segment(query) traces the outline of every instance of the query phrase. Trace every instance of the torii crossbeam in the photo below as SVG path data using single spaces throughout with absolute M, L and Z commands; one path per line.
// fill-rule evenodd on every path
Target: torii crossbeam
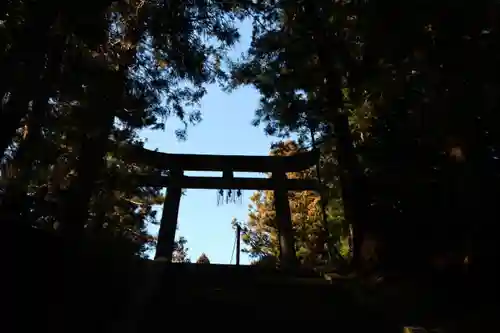
M 146 186 L 165 186 L 167 190 L 158 238 L 156 253 L 156 258 L 164 258 L 171 262 L 174 247 L 179 207 L 182 190 L 186 188 L 195 189 L 240 189 L 273 190 L 274 194 L 277 223 L 280 240 L 280 254 L 282 265 L 286 268 L 294 268 L 297 264 L 296 251 L 287 192 L 294 191 L 310 190 L 319 192 L 319 183 L 315 180 L 288 179 L 285 173 L 302 171 L 314 166 L 319 160 L 319 150 L 314 150 L 290 156 L 254 156 L 175 154 L 163 153 L 140 148 L 135 148 L 127 153 L 127 159 L 159 169 L 169 171 L 168 176 L 155 176 L 145 175 L 136 177 L 139 185 Z M 184 171 L 223 171 L 223 177 L 192 177 L 184 175 Z M 233 172 L 255 172 L 270 173 L 271 177 L 267 179 L 257 178 L 233 178 Z

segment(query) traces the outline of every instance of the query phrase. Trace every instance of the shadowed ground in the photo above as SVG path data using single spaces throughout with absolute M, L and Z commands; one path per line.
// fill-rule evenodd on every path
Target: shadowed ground
M 78 256 L 76 251 L 63 246 L 59 239 L 35 230 L 24 234 L 23 243 L 30 245 L 17 253 L 15 266 L 15 312 L 30 320 L 17 321 L 15 332 L 33 328 L 34 322 L 40 331 L 63 332 L 90 330 L 94 332 L 140 332 L 154 329 L 167 330 L 175 321 L 192 319 L 194 324 L 201 320 L 219 325 L 226 323 L 243 324 L 261 320 L 290 320 L 327 321 L 343 332 L 355 332 L 368 328 L 383 332 L 400 332 L 403 325 L 422 325 L 434 327 L 452 322 L 466 333 L 465 324 L 479 313 L 484 317 L 486 312 L 494 313 L 492 304 L 470 306 L 470 293 L 457 294 L 458 285 L 448 284 L 449 290 L 435 289 L 429 284 L 418 285 L 411 281 L 397 282 L 392 281 L 376 285 L 364 284 L 355 279 L 328 282 L 310 272 L 299 272 L 292 276 L 273 270 L 248 266 L 241 267 L 222 265 L 168 264 L 146 260 L 133 260 L 107 255 L 106 250 L 87 250 L 84 255 Z M 439 280 L 435 286 L 445 286 Z M 461 331 L 455 327 L 452 331 Z

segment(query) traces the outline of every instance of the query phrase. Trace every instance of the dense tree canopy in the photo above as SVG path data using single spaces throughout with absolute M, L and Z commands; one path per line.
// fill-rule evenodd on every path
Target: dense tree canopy
M 45 312 L 58 332 L 72 331 L 76 322 L 95 332 L 89 313 L 105 323 L 108 315 L 121 316 L 127 291 L 143 284 L 156 296 L 164 280 L 159 274 L 158 285 L 119 270 L 144 265 L 165 268 L 140 258 L 151 252 L 157 240 L 148 230 L 158 220 L 154 207 L 164 200 L 160 187 L 140 185 L 137 175 L 164 176 L 171 170 L 159 170 L 137 157 L 145 143 L 140 131 L 164 129 L 166 118 L 175 117 L 183 124 L 176 132 L 178 139 L 186 139 L 188 127 L 203 119 L 198 107 L 208 84 L 219 83 L 229 90 L 251 84 L 261 94 L 253 125 L 263 126 L 265 133 L 283 141 L 271 149 L 271 154 L 288 155 L 316 147 L 322 152 L 318 168 L 288 175 L 293 178 L 316 178 L 323 186 L 320 195 L 308 192 L 289 193 L 297 255 L 304 267 L 344 267 L 362 274 L 376 271 L 387 278 L 417 276 L 423 272 L 442 270 L 436 290 L 449 290 L 441 302 L 428 302 L 419 307 L 433 313 L 469 293 L 484 296 L 492 293 L 486 280 L 496 276 L 499 247 L 495 228 L 500 216 L 500 126 L 500 35 L 500 3 L 496 0 L 478 2 L 421 0 L 393 1 L 313 0 L 171 0 L 167 1 L 131 0 L 76 2 L 57 0 L 2 0 L 0 4 L 0 218 L 9 236 L 13 234 L 18 245 L 33 265 L 21 276 L 28 296 L 20 302 L 30 308 L 28 318 Z M 279 266 L 278 241 L 272 192 L 262 191 L 254 194 L 248 220 L 243 222 L 243 240 L 251 257 L 263 266 Z M 227 53 L 240 37 L 235 23 L 246 18 L 253 21 L 252 43 L 242 58 L 230 63 Z M 174 248 L 173 262 L 189 262 L 186 239 L 179 237 Z M 413 279 L 389 314 L 404 312 L 401 299 L 421 292 Z M 449 281 L 461 281 L 457 276 L 476 282 L 452 289 Z M 87 300 L 97 303 L 90 311 L 74 311 Z M 131 314 L 129 318 L 149 317 L 151 308 L 144 304 L 143 315 Z M 100 301 L 109 290 L 114 302 L 95 302 L 95 294 Z M 76 267 L 88 257 L 94 259 L 95 266 Z M 203 298 L 216 294 L 206 283 Z M 196 263 L 211 263 L 204 253 Z M 393 298 L 395 288 L 379 298 Z M 194 278 L 184 283 L 212 282 Z M 301 298 L 304 304 L 312 304 L 311 298 Z M 143 291 L 142 298 L 155 298 Z M 39 278 L 40 271 L 50 272 Z
M 150 1 L 103 1 L 98 4 L 83 6 L 55 1 L 8 1 L 0 7 L 0 69 L 2 76 L 0 87 L 1 104 L 0 153 L 2 164 L 2 219 L 31 224 L 63 235 L 73 243 L 84 237 L 114 239 L 133 245 L 130 253 L 143 253 L 156 241 L 147 234 L 147 224 L 157 222 L 153 206 L 163 201 L 158 188 L 141 187 L 134 183 L 132 175 L 158 172 L 147 166 L 127 161 L 126 147 L 141 147 L 145 142 L 137 134 L 140 129 L 163 129 L 165 117 L 176 116 L 186 125 L 177 131 L 179 139 L 185 138 L 187 126 L 201 120 L 197 106 L 205 91 L 205 84 L 224 80 L 226 76 L 220 64 L 226 52 L 240 37 L 233 23 L 241 17 L 243 6 L 210 1 L 193 2 L 177 1 L 162 2 Z
M 279 0 L 249 1 L 102 1 L 97 4 L 71 4 L 57 0 L 4 1 L 0 7 L 0 150 L 2 197 L 0 217 L 10 225 L 34 226 L 63 236 L 72 245 L 91 238 L 95 244 L 112 242 L 129 253 L 144 254 L 156 241 L 147 233 L 147 225 L 157 220 L 153 206 L 162 201 L 160 188 L 139 186 L 133 175 L 166 172 L 131 160 L 130 151 L 145 144 L 138 131 L 163 128 L 166 117 L 178 117 L 185 126 L 177 131 L 179 138 L 185 138 L 187 126 L 202 120 L 197 106 L 208 83 L 224 83 L 231 88 L 247 84 L 255 86 L 261 95 L 261 104 L 256 112 L 255 125 L 263 124 L 267 133 L 281 138 L 296 134 L 296 143 L 286 142 L 273 153 L 288 154 L 315 145 L 323 151 L 319 177 L 325 187 L 324 202 L 311 193 L 290 194 L 299 256 L 304 263 L 316 265 L 346 257 L 359 269 L 376 253 L 380 266 L 389 269 L 426 269 L 438 260 L 459 265 L 465 260 L 486 268 L 498 252 L 494 226 L 500 212 L 495 201 L 499 190 L 498 153 L 500 148 L 498 124 L 499 92 L 498 66 L 500 57 L 498 31 L 499 3 L 491 0 L 472 5 L 461 2 L 411 1 L 392 3 L 377 1 L 329 1 L 323 2 Z M 277 251 L 270 192 L 260 192 L 255 197 L 245 239 L 253 256 L 275 255 Z M 226 72 L 227 51 L 240 37 L 234 23 L 246 17 L 253 19 L 253 41 L 246 55 Z M 315 169 L 293 177 L 318 177 Z M 178 243 L 181 254 L 185 242 Z
M 253 84 L 260 92 L 262 97 L 255 124 L 264 123 L 269 134 L 284 135 L 295 133 L 301 138 L 312 130 L 324 144 L 332 145 L 346 221 L 352 226 L 354 264 L 362 262 L 363 244 L 376 238 L 380 256 L 387 266 L 416 269 L 444 257 L 448 263 L 460 263 L 467 255 L 469 262 L 488 264 L 498 251 L 493 235 L 494 220 L 499 213 L 493 199 L 498 191 L 497 123 L 499 100 L 497 71 L 499 55 L 498 21 L 499 5 L 494 1 L 484 1 L 474 7 L 461 2 L 414 1 L 398 3 L 374 1 L 335 1 L 327 2 L 297 1 L 269 1 L 254 17 L 253 42 L 246 58 L 234 68 L 234 84 Z

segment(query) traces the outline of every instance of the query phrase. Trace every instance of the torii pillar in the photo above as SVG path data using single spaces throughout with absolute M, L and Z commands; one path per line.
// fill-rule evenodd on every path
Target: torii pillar
M 169 177 L 171 181 L 170 185 L 167 189 L 163 209 L 160 227 L 158 235 L 155 259 L 161 258 L 171 263 L 174 250 L 179 209 L 182 192 L 181 181 L 184 175 L 183 171 L 178 169 L 171 169 Z
M 274 203 L 276 214 L 276 220 L 277 224 L 280 249 L 280 261 L 284 270 L 289 271 L 295 270 L 298 266 L 298 262 L 295 249 L 295 242 L 288 197 L 288 191 L 286 182 L 287 180 L 286 172 L 282 171 L 272 173 L 272 179 L 274 182 Z

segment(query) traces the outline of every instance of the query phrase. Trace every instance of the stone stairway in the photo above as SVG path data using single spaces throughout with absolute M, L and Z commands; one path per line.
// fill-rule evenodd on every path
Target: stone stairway
M 162 265 L 155 262 L 148 283 L 135 299 L 132 311 L 135 315 L 138 308 L 144 309 L 140 318 L 129 316 L 129 320 L 118 328 L 116 332 L 139 332 L 159 329 L 163 324 L 166 330 L 171 323 L 180 320 L 188 320 L 187 324 L 197 324 L 201 320 L 209 326 L 226 322 L 239 326 L 257 321 L 312 321 L 322 326 L 325 322 L 329 322 L 343 332 L 358 332 L 367 328 L 385 332 L 401 332 L 399 327 L 387 325 L 388 320 L 382 314 L 360 307 L 344 288 L 333 285 L 325 279 L 309 272 L 297 272 L 293 274 L 247 266 L 179 264 Z M 193 318 L 193 322 L 189 322 L 189 318 Z
M 145 332 L 149 329 L 166 330 L 175 322 L 193 318 L 196 325 L 201 318 L 209 326 L 222 320 L 241 326 L 253 321 L 272 320 L 277 321 L 304 320 L 317 322 L 319 328 L 326 321 L 340 332 L 354 332 L 370 330 L 385 332 L 401 332 L 403 324 L 440 328 L 442 323 L 452 322 L 453 326 L 478 325 L 485 327 L 484 321 L 496 321 L 499 306 L 493 291 L 497 280 L 480 281 L 480 292 L 466 284 L 450 285 L 451 278 L 443 277 L 443 281 L 418 289 L 411 279 L 403 289 L 397 280 L 385 282 L 385 287 L 367 289 L 355 295 L 357 288 L 348 278 L 329 282 L 310 272 L 285 273 L 260 267 L 215 265 L 169 264 L 147 260 L 125 260 L 106 255 L 107 251 L 87 252 L 84 256 L 69 248 L 59 239 L 35 230 L 15 230 L 13 243 L 22 245 L 7 261 L 7 276 L 12 278 L 3 304 L 15 314 L 23 314 L 13 327 L 15 332 L 31 329 L 34 322 L 40 331 L 61 332 L 81 331 L 110 333 Z

